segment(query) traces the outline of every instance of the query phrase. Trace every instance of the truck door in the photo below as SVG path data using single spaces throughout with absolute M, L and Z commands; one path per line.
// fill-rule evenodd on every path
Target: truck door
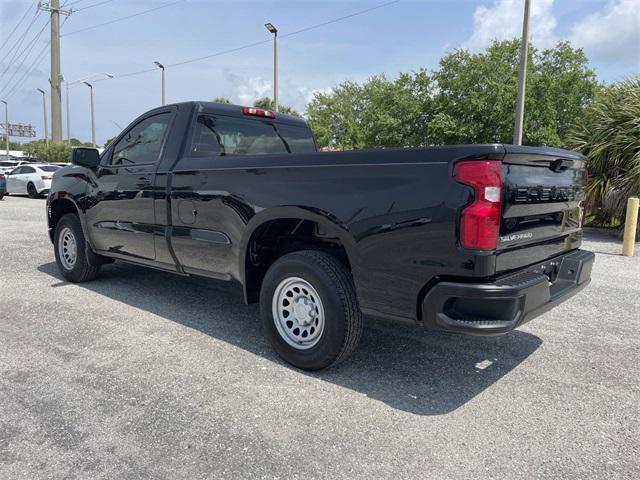
M 93 205 L 87 211 L 87 223 L 96 249 L 143 262 L 155 260 L 155 236 L 162 233 L 163 229 L 156 220 L 154 211 L 155 185 L 155 173 L 159 162 L 163 154 L 168 132 L 174 113 L 169 110 L 165 112 L 156 112 L 140 120 L 125 132 L 102 160 L 97 172 L 97 181 L 90 201 Z

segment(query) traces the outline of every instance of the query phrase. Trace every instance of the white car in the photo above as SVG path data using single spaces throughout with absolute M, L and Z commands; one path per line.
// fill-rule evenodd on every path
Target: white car
M 47 194 L 50 189 L 53 173 L 62 167 L 49 164 L 35 164 L 24 164 L 5 174 L 8 194 L 27 194 L 32 198 L 36 198 L 43 194 Z
M 6 173 L 24 164 L 29 164 L 35 162 L 24 160 L 0 160 L 0 173 Z

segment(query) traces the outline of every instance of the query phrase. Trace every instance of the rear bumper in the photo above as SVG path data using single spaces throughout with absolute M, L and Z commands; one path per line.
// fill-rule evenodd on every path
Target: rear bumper
M 433 329 L 479 335 L 492 335 L 505 333 L 531 320 L 571 297 L 588 285 L 595 256 L 592 252 L 577 250 L 572 252 L 498 278 L 490 283 L 470 283 L 442 282 L 437 284 L 429 290 L 422 303 L 422 317 L 426 326 Z M 552 283 L 544 272 L 551 272 L 555 270 L 557 275 Z

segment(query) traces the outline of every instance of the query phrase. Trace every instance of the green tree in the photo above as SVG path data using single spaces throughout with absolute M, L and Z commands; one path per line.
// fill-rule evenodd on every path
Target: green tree
M 585 154 L 589 160 L 589 184 L 588 189 L 590 209 L 597 223 L 610 223 L 611 219 L 621 221 L 624 217 L 627 197 L 640 195 L 640 76 L 604 87 L 587 111 L 581 122 L 575 124 L 568 135 L 568 146 Z
M 231 101 L 226 97 L 222 96 L 218 96 L 213 99 L 213 102 L 216 103 L 227 104 L 231 104 Z
M 69 162 L 71 157 L 71 146 L 66 143 L 50 143 L 47 145 L 44 140 L 38 140 L 24 144 L 22 148 L 29 156 L 36 158 L 41 161 L 48 162 Z
M 346 82 L 335 87 L 332 93 L 317 93 L 308 106 L 307 115 L 321 147 L 361 148 L 464 143 L 512 143 L 520 45 L 518 40 L 494 42 L 485 52 L 473 54 L 465 50 L 457 50 L 443 57 L 437 70 L 431 73 L 424 70 L 401 74 L 393 82 L 382 75 L 374 76 L 362 84 Z M 568 129 L 579 120 L 599 88 L 593 71 L 589 68 L 587 59 L 581 50 L 572 48 L 568 42 L 561 42 L 554 48 L 538 52 L 534 47 L 530 47 L 525 111 L 524 144 L 565 146 Z
M 272 99 L 268 97 L 264 97 L 254 101 L 253 106 L 259 108 L 270 110 L 274 110 L 275 105 Z M 278 107 L 278 111 L 282 113 L 298 117 L 302 117 L 300 113 L 288 106 L 280 104 Z
M 427 116 L 432 109 L 432 81 L 425 69 L 412 74 L 401 74 L 395 81 L 390 81 L 383 75 L 374 76 L 361 85 L 354 82 L 343 82 L 330 93 L 319 93 L 315 95 L 307 109 L 308 118 L 320 146 L 345 149 L 375 147 L 396 147 L 424 145 Z
M 0 134 L 0 154 L 5 154 L 6 152 L 6 138 L 4 134 Z M 9 142 L 9 150 L 22 150 L 22 144 L 19 143 L 11 140 Z

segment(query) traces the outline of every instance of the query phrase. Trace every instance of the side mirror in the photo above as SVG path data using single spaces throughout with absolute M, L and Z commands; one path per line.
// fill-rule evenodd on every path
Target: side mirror
M 76 147 L 72 149 L 71 158 L 71 163 L 91 169 L 95 168 L 99 165 L 100 159 L 98 150 L 93 148 L 83 147 Z

